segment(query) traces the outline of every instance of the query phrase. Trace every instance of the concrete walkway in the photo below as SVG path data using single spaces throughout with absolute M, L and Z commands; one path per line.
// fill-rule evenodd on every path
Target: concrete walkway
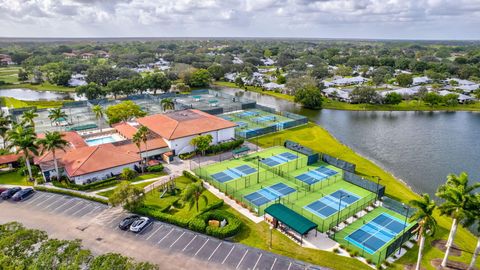
M 43 187 L 50 189 L 53 189 L 65 191 L 78 194 L 81 195 L 93 197 L 101 199 L 108 200 L 108 198 L 97 194 L 88 192 L 75 190 L 71 189 L 57 187 L 50 183 L 47 183 L 39 185 L 36 186 Z
M 132 182 L 131 185 L 135 185 L 144 183 L 157 181 L 163 177 L 165 176 L 160 176 L 162 177 L 159 177 L 143 180 L 135 182 Z M 115 189 L 118 186 L 112 186 L 114 187 L 110 187 L 99 190 L 89 192 L 89 194 L 96 194 L 107 191 Z

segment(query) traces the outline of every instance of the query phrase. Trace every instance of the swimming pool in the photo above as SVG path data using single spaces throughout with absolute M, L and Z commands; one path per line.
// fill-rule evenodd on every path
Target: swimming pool
M 105 136 L 103 137 L 86 139 L 85 142 L 90 146 L 100 145 L 103 144 L 110 143 L 114 142 L 119 141 L 118 139 L 113 136 L 115 135 L 108 135 L 110 136 Z

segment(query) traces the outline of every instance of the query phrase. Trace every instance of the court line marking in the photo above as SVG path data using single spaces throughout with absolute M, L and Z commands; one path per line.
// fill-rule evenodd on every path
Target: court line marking
M 241 259 L 237 265 L 235 269 L 239 269 L 238 268 L 242 262 L 249 250 L 247 249 Z
M 185 231 L 184 231 L 170 246 L 170 249 L 183 235 L 187 232 Z
M 174 229 L 173 227 L 164 237 L 157 242 L 157 244 L 159 244 L 171 233 Z
M 274 261 L 270 269 L 271 270 L 272 270 L 277 260 L 277 256 L 276 258 L 275 256 Z
M 194 240 L 197 236 L 198 235 L 194 235 L 194 236 L 189 242 L 182 250 L 182 252 L 186 250 L 186 249 Z
M 145 240 L 149 240 L 157 231 L 158 233 L 158 229 L 159 231 L 163 226 L 163 224 L 161 224 L 160 227 L 159 227 L 148 236 Z
M 211 254 L 207 260 L 208 261 L 210 261 L 211 257 L 213 256 L 220 246 L 221 246 L 222 242 L 219 243 L 219 244 Z
M 253 268 L 251 269 L 255 269 L 257 265 L 263 254 L 264 253 L 260 253 L 260 255 L 255 264 Z
M 292 263 L 293 262 L 289 262 L 289 266 L 288 266 L 287 270 L 290 270 Z
M 230 251 L 224 259 L 221 264 L 224 264 L 227 259 L 232 252 L 235 247 L 235 245 L 233 245 L 231 250 Z
M 194 255 L 194 258 L 206 244 L 210 239 L 207 239 L 207 240 L 197 251 Z

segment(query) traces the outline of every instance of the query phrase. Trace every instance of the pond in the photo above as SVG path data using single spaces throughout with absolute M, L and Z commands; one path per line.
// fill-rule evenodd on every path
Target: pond
M 311 120 L 324 127 L 343 143 L 368 158 L 407 183 L 417 192 L 434 194 L 438 185 L 444 183 L 449 173 L 458 173 L 465 171 L 469 174 L 472 182 L 480 180 L 480 113 L 470 112 L 376 112 L 354 111 L 326 110 L 316 111 L 303 109 L 299 106 L 285 100 L 278 99 L 274 97 L 235 89 L 223 89 L 231 94 L 241 91 L 239 94 L 251 99 L 256 100 L 258 104 L 274 107 L 280 110 L 286 110 L 307 116 Z
M 59 100 L 70 99 L 79 100 L 75 93 L 69 93 L 49 91 L 38 91 L 29 89 L 21 88 L 16 88 L 12 89 L 0 89 L 0 97 L 12 97 L 17 99 L 30 101 L 45 100 Z

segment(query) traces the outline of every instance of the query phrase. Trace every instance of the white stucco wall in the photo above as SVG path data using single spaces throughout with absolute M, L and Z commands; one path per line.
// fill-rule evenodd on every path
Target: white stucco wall
M 139 166 L 139 163 L 130 163 L 132 164 L 128 164 L 121 166 L 115 167 L 100 171 L 79 176 L 74 177 L 70 177 L 70 179 L 74 181 L 75 183 L 80 185 L 86 183 L 86 181 L 90 179 L 93 183 L 93 179 L 96 178 L 97 181 L 111 177 L 112 172 L 115 175 L 120 174 L 124 168 L 127 168 L 134 169 L 135 165 Z
M 219 142 L 225 141 L 230 139 L 235 138 L 235 131 L 233 127 L 231 128 L 223 129 L 221 130 L 204 133 L 181 138 L 172 140 L 165 140 L 167 143 L 170 149 L 175 150 L 175 154 L 178 155 L 180 154 L 194 151 L 194 147 L 190 143 L 192 139 L 199 135 L 205 135 L 209 134 L 213 136 L 212 144 L 216 144 Z

